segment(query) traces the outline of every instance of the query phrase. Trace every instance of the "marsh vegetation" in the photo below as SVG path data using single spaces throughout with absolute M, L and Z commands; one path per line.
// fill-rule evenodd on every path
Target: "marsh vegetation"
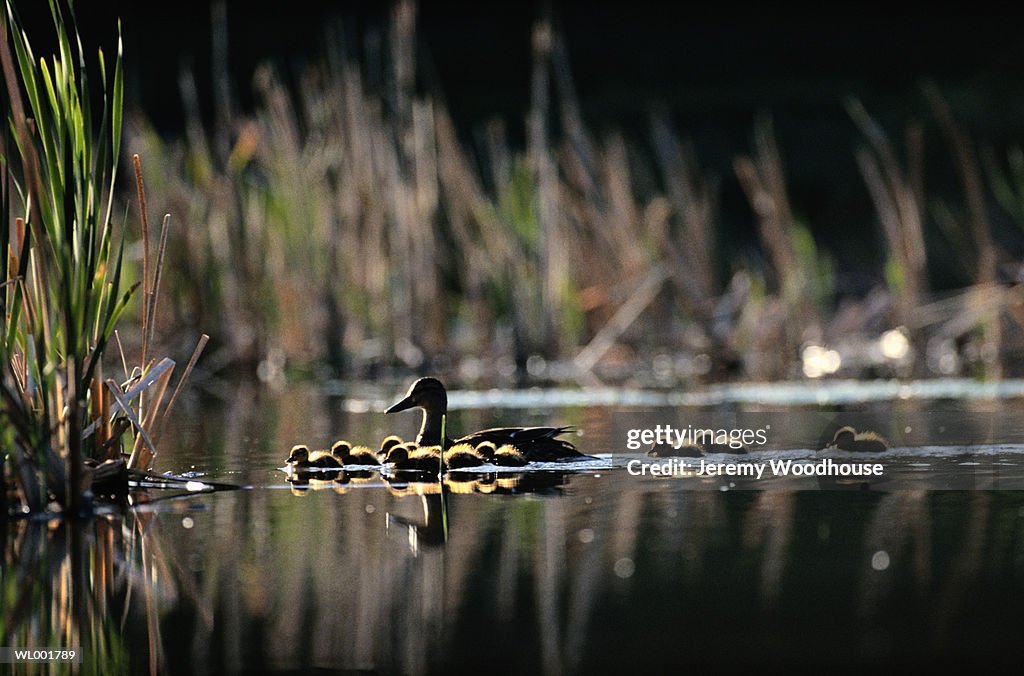
M 212 331 L 218 349 L 215 365 L 248 364 L 268 379 L 330 374 L 350 378 L 406 370 L 452 373 L 466 383 L 537 382 L 688 384 L 723 379 L 773 380 L 828 376 L 987 376 L 1017 372 L 1021 333 L 1015 266 L 1020 237 L 995 237 L 993 224 L 1020 230 L 1024 189 L 1019 147 L 979 144 L 937 87 L 927 85 L 917 95 L 930 117 L 904 119 L 905 133 L 886 128 L 855 97 L 845 101 L 846 114 L 859 136 L 836 162 L 855 162 L 863 180 L 850 210 L 871 214 L 845 241 L 878 242 L 870 288 L 854 296 L 842 288 L 836 256 L 820 235 L 830 224 L 807 222 L 787 185 L 786 148 L 768 114 L 751 128 L 751 150 L 734 158 L 731 177 L 710 173 L 668 110 L 653 109 L 642 132 L 590 128 L 576 93 L 566 39 L 548 15 L 533 25 L 530 99 L 519 145 L 519 120 L 494 119 L 471 131 L 456 126 L 440 84 L 423 76 L 425 46 L 417 42 L 415 2 L 396 2 L 387 31 L 353 45 L 342 30 L 329 35 L 322 60 L 296 69 L 264 64 L 253 79 L 254 109 L 240 113 L 224 72 L 214 72 L 213 118 L 191 72 L 179 82 L 187 126 L 181 138 L 159 134 L 143 115 L 130 116 L 130 143 L 165 169 L 150 191 L 185 223 L 169 241 L 169 265 L 194 274 L 170 276 L 171 321 Z M 756 243 L 739 245 L 721 209 L 723 183 L 739 185 Z M 214 41 L 223 51 L 229 40 L 226 25 L 213 25 Z
M 641 128 L 589 123 L 558 14 L 542 9 L 522 39 L 530 58 L 525 118 L 458 124 L 420 38 L 416 2 L 395 0 L 384 31 L 362 35 L 329 27 L 322 55 L 298 67 L 265 62 L 252 78 L 253 107 L 238 106 L 224 58 L 214 58 L 210 92 L 189 67 L 179 74 L 180 130 L 158 128 L 150 112 L 125 102 L 126 70 L 147 65 L 82 44 L 71 0 L 49 0 L 55 53 L 35 54 L 12 0 L 4 0 L 0 223 L 0 645 L 82 646 L 84 673 L 329 669 L 419 672 L 478 667 L 515 641 L 514 670 L 566 672 L 734 659 L 737 635 L 765 662 L 783 662 L 796 651 L 816 665 L 848 653 L 852 663 L 978 659 L 1010 652 L 1020 575 L 1018 489 L 1024 484 L 1019 409 L 1024 331 L 1019 262 L 1024 251 L 1024 154 L 1018 141 L 988 144 L 939 85 L 914 92 L 919 111 L 895 122 L 853 95 L 840 102 L 855 138 L 844 152 L 859 174 L 850 210 L 870 214 L 849 237 L 877 243 L 865 289 L 853 294 L 843 283 L 843 239 L 810 218 L 791 184 L 786 137 L 771 114 L 752 115 L 749 147 L 714 171 L 668 106 L 645 108 Z M 563 389 L 455 393 L 440 434 L 514 424 L 567 426 L 586 459 L 579 467 L 452 469 L 426 482 L 379 471 L 281 472 L 287 447 L 326 449 L 340 436 L 363 445 L 393 433 L 413 439 L 415 420 L 377 414 L 413 373 L 440 375 L 453 385 L 562 385 Z M 619 456 L 630 429 L 740 413 L 759 415 L 766 441 L 755 460 L 807 461 L 855 411 L 891 443 L 880 481 L 750 485 L 631 476 Z M 210 28 L 214 57 L 231 53 L 225 1 L 214 1 Z M 794 635 L 779 635 L 779 619 L 795 619 Z M 678 645 L 681 632 L 711 652 Z M 736 213 L 751 237 L 736 237 Z M 844 384 L 843 378 L 901 380 Z

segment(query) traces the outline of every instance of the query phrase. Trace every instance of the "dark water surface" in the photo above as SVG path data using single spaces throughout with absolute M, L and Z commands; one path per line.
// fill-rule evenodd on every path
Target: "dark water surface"
M 250 486 L 245 490 L 164 499 L 167 492 L 151 491 L 149 504 L 77 527 L 21 522 L 7 524 L 3 579 L 4 645 L 82 645 L 86 672 L 269 673 L 310 669 L 404 673 L 480 670 L 502 673 L 553 673 L 789 663 L 820 666 L 1015 663 L 1024 575 L 1024 453 L 1019 401 L 970 400 L 762 410 L 754 404 L 690 407 L 622 404 L 532 408 L 471 407 L 451 412 L 454 432 L 510 423 L 574 424 L 586 433 L 573 441 L 599 458 L 575 468 L 449 476 L 444 507 L 437 484 L 388 481 L 377 473 L 311 476 L 295 484 L 279 468 L 294 442 L 324 448 L 337 436 L 375 445 L 385 433 L 415 434 L 417 415 L 384 416 L 374 411 L 395 393 L 361 393 L 338 399 L 307 388 L 278 393 L 242 389 L 226 404 L 183 413 L 174 446 L 158 459 L 158 469 Z M 786 460 L 810 466 L 823 461 L 881 463 L 884 473 L 865 481 L 826 476 L 698 477 L 689 470 L 673 476 L 634 476 L 628 468 L 655 461 L 627 448 L 630 430 L 658 426 L 770 429 L 766 443 L 741 460 L 722 454 L 709 459 L 735 466 Z M 896 447 L 882 456 L 810 451 L 840 423 L 876 429 Z M 23 603 L 21 593 L 31 585 L 35 595 Z

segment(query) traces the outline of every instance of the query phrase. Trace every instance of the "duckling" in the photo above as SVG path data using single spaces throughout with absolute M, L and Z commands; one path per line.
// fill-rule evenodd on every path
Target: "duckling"
M 484 458 L 489 459 L 493 456 L 497 449 L 496 445 L 492 442 L 488 441 L 483 441 L 476 445 L 476 452 Z
M 378 459 L 383 463 L 390 449 L 405 442 L 402 439 L 396 435 L 389 435 L 382 440 L 377 455 Z
M 304 469 L 313 467 L 320 468 L 338 469 L 342 466 L 339 460 L 329 452 L 320 450 L 311 452 L 307 446 L 303 444 L 292 446 L 287 462 L 294 469 Z
M 477 453 L 487 460 L 491 464 L 498 466 L 509 467 L 521 467 L 527 465 L 528 461 L 516 447 L 510 444 L 504 444 L 496 448 L 493 442 L 486 441 L 479 444 L 476 449 Z
M 351 464 L 360 465 L 378 465 L 380 464 L 375 452 L 369 447 L 359 445 L 361 446 L 356 446 L 351 449 Z
M 402 469 L 401 465 L 408 461 L 409 451 L 404 444 L 399 444 L 389 448 L 382 460 L 382 464 L 394 465 L 396 469 Z
M 331 449 L 331 454 L 345 465 L 376 465 L 380 464 L 376 454 L 369 448 L 365 446 L 352 446 L 348 441 L 340 440 L 335 442 Z
M 478 467 L 484 464 L 486 459 L 471 445 L 466 443 L 461 443 L 453 446 L 444 452 L 444 463 L 446 467 L 454 469 Z
M 350 442 L 343 440 L 338 440 L 331 446 L 331 454 L 343 464 L 346 464 L 346 457 L 351 452 L 352 446 Z
M 414 442 L 404 442 L 406 443 L 396 444 L 389 447 L 382 462 L 386 464 L 392 464 L 403 461 L 415 452 L 419 448 Z
M 874 453 L 887 451 L 888 446 L 884 438 L 876 433 L 870 431 L 858 432 L 851 426 L 845 426 L 837 430 L 831 443 L 820 450 L 842 450 L 852 452 L 867 452 Z
M 423 410 L 421 426 L 415 442 L 421 445 L 442 445 L 447 448 L 460 443 L 467 443 L 474 447 L 487 440 L 497 445 L 511 444 L 529 461 L 561 462 L 592 459 L 577 450 L 570 442 L 556 438 L 561 434 L 570 431 L 571 427 L 516 427 L 496 428 L 479 431 L 454 440 L 447 438 L 442 439 L 441 424 L 447 410 L 447 394 L 444 386 L 437 378 L 427 377 L 415 381 L 404 398 L 387 409 L 385 413 L 393 413 L 418 407 Z
M 440 467 L 442 449 L 440 445 L 434 445 L 432 446 L 420 446 L 413 451 L 410 455 L 410 461 L 416 464 L 420 471 L 437 473 Z
M 394 466 L 395 470 L 430 471 L 436 473 L 440 465 L 440 446 L 420 447 L 411 442 L 409 443 L 396 445 L 389 449 L 385 462 Z

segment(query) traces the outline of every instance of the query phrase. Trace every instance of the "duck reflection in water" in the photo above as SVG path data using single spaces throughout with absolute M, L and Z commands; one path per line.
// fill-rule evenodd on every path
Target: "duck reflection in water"
M 386 528 L 404 527 L 409 529 L 409 541 L 416 549 L 420 543 L 427 546 L 443 545 L 446 541 L 446 526 L 451 529 L 452 515 L 448 501 L 450 495 L 477 493 L 491 495 L 514 495 L 526 493 L 557 493 L 561 487 L 567 485 L 570 472 L 546 472 L 500 473 L 490 472 L 472 473 L 462 472 L 448 476 L 443 480 L 419 478 L 412 480 L 404 480 L 401 471 L 394 476 L 382 475 L 392 495 L 399 498 L 419 497 L 421 513 L 416 519 L 389 509 L 386 518 Z

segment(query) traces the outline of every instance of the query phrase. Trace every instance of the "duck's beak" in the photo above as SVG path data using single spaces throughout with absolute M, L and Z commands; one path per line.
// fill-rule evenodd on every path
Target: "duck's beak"
M 415 405 L 411 396 L 407 396 L 393 405 L 384 412 L 387 414 L 403 411 L 414 407 Z

